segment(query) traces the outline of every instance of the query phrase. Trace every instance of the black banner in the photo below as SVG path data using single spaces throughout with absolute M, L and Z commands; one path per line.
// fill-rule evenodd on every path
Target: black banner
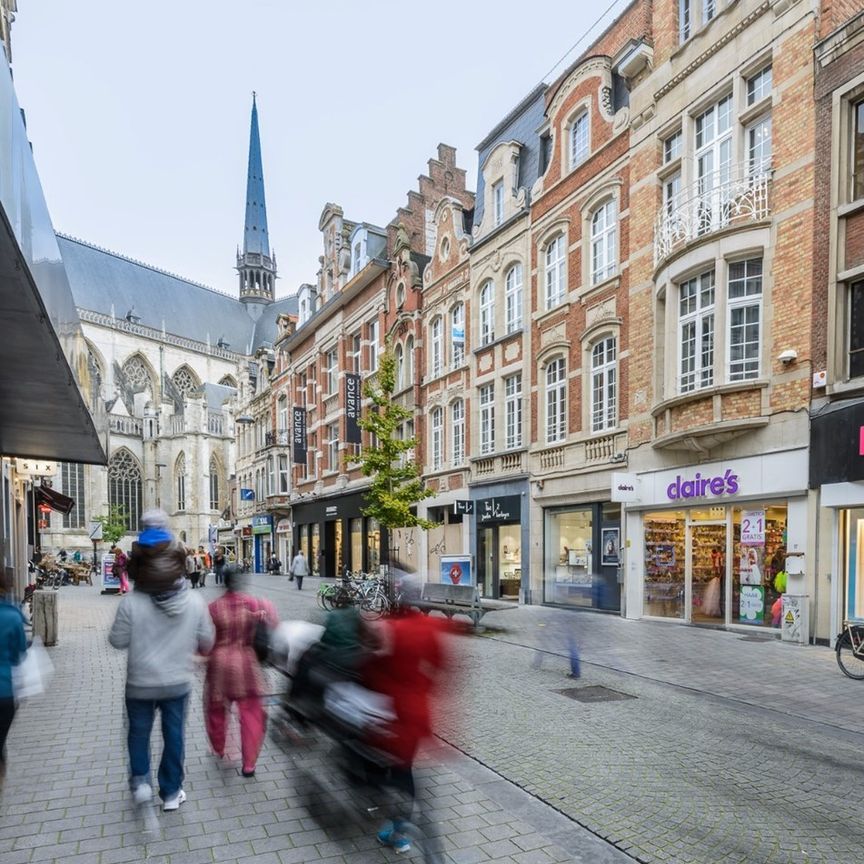
M 307 443 L 306 410 L 304 407 L 293 407 L 293 463 L 306 465 L 307 460 Z
M 823 484 L 860 481 L 864 479 L 864 400 L 857 400 L 830 406 L 811 419 L 810 442 L 810 488 L 817 488 Z
M 361 444 L 361 430 L 359 425 L 361 406 L 361 395 L 360 374 L 349 373 L 344 376 L 345 383 L 346 443 L 351 444 Z

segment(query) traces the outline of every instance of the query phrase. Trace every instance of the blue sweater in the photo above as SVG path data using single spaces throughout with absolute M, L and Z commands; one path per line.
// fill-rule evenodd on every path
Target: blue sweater
M 13 605 L 0 599 L 0 699 L 7 699 L 13 697 L 12 680 L 12 667 L 20 662 L 26 651 L 26 642 L 23 617 L 20 611 Z

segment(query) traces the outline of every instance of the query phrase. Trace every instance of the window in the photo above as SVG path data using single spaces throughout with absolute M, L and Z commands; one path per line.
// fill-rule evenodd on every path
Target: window
M 352 369 L 355 374 L 360 374 L 362 367 L 362 356 L 361 337 L 359 333 L 357 333 L 350 337 L 350 345 L 351 349 L 350 354 L 352 362 Z
M 864 198 L 864 100 L 854 107 L 855 117 L 855 132 L 853 146 L 853 188 L 854 200 Z
M 176 507 L 178 511 L 185 511 L 186 507 L 186 463 L 184 454 L 182 452 L 178 457 L 175 464 L 176 496 Z
M 302 407 L 306 408 L 308 401 L 308 378 L 307 373 L 303 372 L 298 375 L 298 387 L 299 403 Z
M 414 382 L 414 337 L 409 335 L 405 342 L 404 361 L 404 386 L 407 387 L 413 386 Z
M 770 114 L 763 117 L 747 128 L 746 133 L 748 175 L 752 178 L 761 178 L 771 169 L 772 153 L 772 122 Z
M 516 374 L 504 379 L 505 399 L 505 449 L 514 449 L 522 446 L 522 404 L 521 375 Z
M 355 275 L 361 270 L 361 242 L 357 241 L 354 245 L 353 252 L 353 275 Z
M 715 306 L 715 274 L 713 269 L 684 282 L 679 287 L 679 323 L 680 369 L 679 391 L 684 393 L 712 385 L 714 381 L 713 366 L 714 362 Z
M 482 287 L 480 291 L 480 345 L 486 345 L 494 341 L 495 337 L 494 326 L 495 308 L 494 289 L 492 281 L 488 280 Z
M 261 501 L 264 497 L 264 479 L 262 470 L 260 468 L 255 470 L 255 495 L 256 501 Z
M 617 209 L 615 200 L 609 200 L 600 206 L 594 213 L 591 220 L 591 244 L 592 284 L 597 284 L 614 275 L 617 269 Z
M 444 413 L 442 407 L 434 407 L 431 412 L 431 454 L 432 470 L 440 470 L 443 463 L 443 431 Z
M 559 304 L 563 301 L 565 288 L 565 263 L 564 234 L 557 236 L 550 242 L 545 251 L 545 290 L 546 308 L 550 309 Z
M 494 384 L 490 383 L 479 388 L 480 422 L 480 454 L 485 455 L 494 452 L 495 446 L 495 421 L 494 398 Z
M 864 376 L 864 281 L 850 285 L 849 297 L 849 378 Z
M 287 494 L 289 486 L 289 464 L 287 454 L 280 454 L 278 457 L 278 467 L 279 483 L 278 490 L 280 494 Z
M 339 428 L 338 423 L 327 425 L 327 450 L 328 466 L 330 471 L 339 471 L 338 447 L 339 441 Z
M 682 43 L 690 38 L 692 25 L 691 16 L 691 4 L 690 0 L 679 0 L 679 16 L 678 20 L 679 40 Z
M 667 219 L 671 218 L 678 209 L 681 199 L 681 173 L 677 172 L 665 179 L 663 183 L 663 198 L 664 210 Z
M 556 358 L 549 363 L 546 368 L 546 439 L 547 443 L 563 441 L 566 435 L 566 382 L 565 363 L 563 358 Z
M 309 433 L 308 437 L 309 441 L 309 446 L 308 455 L 311 461 L 311 469 L 309 473 L 309 477 L 316 478 L 318 474 L 318 431 Z
M 576 167 L 587 159 L 589 152 L 589 115 L 587 111 L 583 111 L 573 121 L 570 128 L 570 166 L 571 170 Z
M 77 463 L 61 463 L 61 486 L 63 493 L 75 500 L 75 507 L 68 514 L 63 514 L 62 527 L 66 529 L 82 529 L 87 527 L 85 516 L 85 499 L 84 466 Z
M 276 472 L 275 457 L 271 454 L 267 459 L 267 495 L 274 495 L 276 492 Z
M 702 22 L 703 26 L 712 20 L 715 16 L 717 12 L 717 0 L 703 0 L 702 7 Z
M 289 426 L 288 413 L 288 404 L 286 395 L 281 395 L 278 400 L 277 420 L 278 426 L 278 431 L 286 434 Z M 287 443 L 287 439 L 285 439 L 283 434 L 283 439 L 278 442 L 282 444 Z
M 215 454 L 210 457 L 209 470 L 209 486 L 210 510 L 222 510 L 221 499 L 221 485 L 220 480 L 221 470 L 221 466 Z
M 696 118 L 696 164 L 697 190 L 699 198 L 699 227 L 701 233 L 718 229 L 728 222 L 732 155 L 732 96 L 728 95 Z
M 110 459 L 108 465 L 108 483 L 109 505 L 120 507 L 124 510 L 127 532 L 137 531 L 140 517 L 142 493 L 141 484 L 141 467 L 131 452 L 125 448 L 121 448 Z
M 193 393 L 199 385 L 194 373 L 185 365 L 177 369 L 172 378 L 173 383 L 180 395 L 185 397 Z
M 327 394 L 331 395 L 338 392 L 338 353 L 336 347 L 328 351 L 326 355 L 326 382 Z
M 681 156 L 683 140 L 680 130 L 663 141 L 663 162 L 666 164 L 673 161 Z
M 522 328 L 523 288 L 522 269 L 521 264 L 515 264 L 508 271 L 505 278 L 505 332 L 509 334 Z
M 458 303 L 452 308 L 450 313 L 451 319 L 451 360 L 452 368 L 457 369 L 464 363 L 465 345 L 465 311 L 464 304 Z
M 465 454 L 465 410 L 464 401 L 460 399 L 453 402 L 451 408 L 452 450 L 452 463 L 453 467 L 458 467 L 464 462 Z
M 494 226 L 500 225 L 504 219 L 504 189 L 503 180 L 499 180 L 493 184 L 492 189 L 493 215 Z
M 772 67 L 769 65 L 751 77 L 747 79 L 747 102 L 748 106 L 758 102 L 770 94 L 772 87 Z
M 432 321 L 430 328 L 430 344 L 431 366 L 430 372 L 433 378 L 440 376 L 443 371 L 443 325 L 442 318 L 439 316 Z
M 379 336 L 379 323 L 377 320 L 369 323 L 368 327 L 369 349 L 369 372 L 376 372 L 378 368 Z
M 760 329 L 762 290 L 762 258 L 730 263 L 728 274 L 729 336 L 729 381 L 737 381 L 758 378 L 760 367 Z
M 615 337 L 609 337 L 594 345 L 591 354 L 591 427 L 593 432 L 616 428 L 617 423 L 617 346 Z
M 404 365 L 404 351 L 401 344 L 397 344 L 394 350 L 395 372 L 395 392 L 401 391 L 405 385 L 404 376 L 405 372 Z

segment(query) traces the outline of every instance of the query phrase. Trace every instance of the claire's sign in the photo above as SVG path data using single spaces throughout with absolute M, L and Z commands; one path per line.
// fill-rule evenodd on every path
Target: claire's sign
M 675 500 L 706 497 L 710 496 L 719 497 L 737 494 L 739 490 L 739 477 L 731 469 L 727 469 L 723 474 L 712 476 L 702 476 L 701 472 L 696 472 L 692 479 L 685 478 L 679 474 L 672 483 L 668 485 L 666 492 L 669 500 Z

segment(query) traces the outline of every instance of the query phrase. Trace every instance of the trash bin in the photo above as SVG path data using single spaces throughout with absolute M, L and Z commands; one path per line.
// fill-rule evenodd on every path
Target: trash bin
M 801 644 L 809 644 L 809 595 L 796 595 L 787 593 L 782 596 L 781 639 L 788 642 L 795 642 Z

